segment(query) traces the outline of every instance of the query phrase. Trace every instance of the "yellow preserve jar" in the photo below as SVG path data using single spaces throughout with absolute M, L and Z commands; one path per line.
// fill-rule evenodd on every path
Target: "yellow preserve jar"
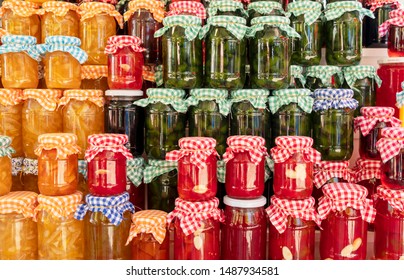
M 83 65 L 81 68 L 81 76 L 82 80 L 81 85 L 81 89 L 86 89 L 101 90 L 104 92 L 109 89 L 108 82 L 108 67 L 105 65 Z
M 37 204 L 37 193 L 29 192 L 19 191 L 21 192 L 12 192 L 6 195 L 0 197 L 0 260 L 36 260 L 38 255 L 37 223 L 33 221 L 34 211 Z

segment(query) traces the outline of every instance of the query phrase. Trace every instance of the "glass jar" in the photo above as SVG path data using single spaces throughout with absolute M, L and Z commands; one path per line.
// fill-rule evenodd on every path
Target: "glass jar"
M 211 1 L 208 8 L 207 9 L 209 16 L 209 17 L 218 16 L 224 16 L 241 17 L 248 18 L 248 13 L 245 11 L 243 3 L 240 1 L 232 1 L 222 0 L 220 1 Z M 209 24 L 209 20 L 208 18 L 208 22 Z
M 379 37 L 387 36 L 387 53 L 389 57 L 400 57 L 404 56 L 404 42 L 403 29 L 404 25 L 402 22 L 402 18 L 404 15 L 404 9 L 401 8 L 394 10 L 389 13 L 389 18 L 383 24 L 379 26 Z
M 38 183 L 38 160 L 34 159 L 24 158 L 23 161 L 22 172 L 22 176 L 23 190 L 26 191 L 34 192 L 38 194 L 39 194 Z
M 305 88 L 306 80 L 306 79 L 303 74 L 303 67 L 301 66 L 295 65 L 291 65 L 289 70 L 290 74 L 289 90 L 290 89 L 300 89 Z
M 322 221 L 322 229 L 320 237 L 320 259 L 349 260 L 365 260 L 367 248 L 367 231 L 368 223 L 373 223 L 376 213 L 371 200 L 367 199 L 367 190 L 362 186 L 346 183 L 331 183 L 326 185 L 322 188 L 324 195 L 319 202 L 318 212 Z
M 371 160 L 358 158 L 355 165 L 353 169 L 353 175 L 354 183 L 364 186 L 368 190 L 368 194 L 367 198 L 372 199 L 373 195 L 376 194 L 376 188 L 381 185 L 380 177 L 381 175 L 381 160 Z
M 82 199 L 82 195 L 79 191 L 73 194 L 65 196 L 52 196 L 38 195 L 38 205 L 35 210 L 38 229 L 38 258 L 41 260 L 83 260 L 85 252 L 89 250 L 85 246 L 83 222 L 76 219 L 74 215 Z
M 37 202 L 37 194 L 32 192 L 26 192 L 20 191 L 7 194 L 9 195 L 0 196 L 0 237 L 2 241 L 0 244 L 0 260 L 36 260 L 38 256 L 37 224 L 33 220 L 35 206 Z
M 103 65 L 83 65 L 81 68 L 81 89 L 100 90 L 104 92 L 108 90 L 109 89 L 107 76 L 108 78 L 108 67 Z
M 363 22 L 363 47 L 372 47 L 381 46 L 385 47 L 387 42 L 387 35 L 380 36 L 378 30 L 381 25 L 386 21 L 390 19 L 389 13 L 394 10 L 398 8 L 397 2 L 394 0 L 384 0 L 380 1 L 367 1 L 366 6 L 364 2 L 364 6 L 372 11 L 376 18 L 373 19 L 366 17 Z
M 146 191 L 145 184 L 143 184 L 144 170 L 144 161 L 143 157 L 137 157 L 127 161 L 127 192 L 129 193 L 130 197 L 129 201 L 134 205 L 137 211 L 141 210 L 146 209 Z
M 306 74 L 305 72 L 306 80 L 306 87 L 313 91 L 320 88 L 341 88 L 343 84 L 343 74 L 340 67 L 335 66 L 323 65 L 317 65 L 315 66 L 310 66 L 306 68 Z
M 78 156 L 79 159 L 84 159 L 84 154 L 87 147 L 87 140 L 89 135 L 104 133 L 104 113 L 103 111 L 104 107 L 103 92 L 99 90 L 66 90 L 59 102 L 59 106 L 62 106 L 63 124 L 63 133 L 74 133 L 77 137 L 77 144 L 81 150 Z
M 285 12 L 280 2 L 272 1 L 261 1 L 257 2 L 251 1 L 251 2 L 247 7 L 247 11 L 250 20 L 257 17 L 266 16 L 285 16 Z

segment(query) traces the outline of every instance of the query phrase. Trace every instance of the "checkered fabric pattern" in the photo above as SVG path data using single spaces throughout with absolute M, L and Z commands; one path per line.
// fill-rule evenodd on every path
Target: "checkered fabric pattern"
M 141 107 L 145 107 L 151 104 L 155 103 L 160 102 L 166 105 L 171 105 L 177 112 L 184 113 L 186 112 L 188 108 L 186 100 L 184 99 L 185 91 L 180 89 L 156 88 L 151 88 L 147 90 L 147 94 L 148 98 L 140 99 L 133 104 Z
M 146 233 L 147 234 L 152 234 L 155 240 L 161 244 L 162 244 L 166 236 L 167 226 L 167 213 L 163 211 L 157 210 L 145 210 L 136 212 L 132 216 L 132 222 L 133 222 L 131 226 L 129 236 L 126 245 L 128 245 L 134 237 L 135 238 L 138 234 Z
M 241 17 L 231 16 L 213 16 L 208 18 L 207 23 L 205 26 L 203 26 L 199 35 L 199 38 L 202 39 L 204 38 L 212 26 L 225 28 L 228 31 L 238 40 L 242 40 L 246 35 L 249 29 L 246 25 L 246 21 L 245 19 Z
M 251 26 L 248 31 L 247 33 L 247 37 L 254 37 L 257 32 L 264 30 L 265 26 L 274 26 L 285 32 L 289 38 L 290 37 L 301 38 L 301 36 L 297 33 L 295 29 L 288 24 L 290 24 L 290 20 L 286 17 L 278 16 L 265 16 L 261 17 L 257 17 L 251 20 Z
M 327 4 L 325 10 L 324 9 L 325 20 L 328 21 L 336 19 L 342 16 L 344 13 L 349 12 L 355 11 L 359 12 L 360 18 L 361 20 L 365 16 L 367 16 L 373 19 L 375 18 L 374 14 L 369 10 L 362 7 L 362 3 L 357 1 L 344 1 L 340 2 L 336 2 Z
M 99 79 L 104 77 L 108 77 L 108 66 L 104 65 L 82 65 L 81 68 L 81 78 L 82 80 L 87 79 L 91 80 L 92 79 Z
M 371 0 L 367 1 L 366 5 L 371 6 L 369 7 L 370 11 L 374 12 L 377 8 L 379 8 L 387 4 L 391 4 L 396 6 L 396 8 L 399 8 L 401 4 L 398 1 L 394 0 Z
M 128 136 L 124 134 L 115 134 L 109 133 L 111 134 L 95 134 L 88 136 L 88 142 L 89 146 L 87 148 L 85 152 L 85 159 L 89 162 L 99 153 L 105 151 L 111 151 L 115 153 L 120 153 L 128 159 L 132 159 L 133 157 L 128 148 L 125 147 L 125 145 L 128 141 Z
M 104 103 L 103 92 L 102 90 L 96 90 L 88 89 L 84 90 L 78 89 L 75 89 L 71 90 L 66 90 L 63 92 L 63 96 L 59 101 L 59 106 L 63 106 L 68 104 L 71 100 L 88 101 L 92 102 L 93 103 L 97 106 L 99 107 L 103 107 Z
M 250 102 L 252 106 L 256 109 L 268 109 L 267 103 L 270 92 L 268 90 L 262 89 L 242 89 L 240 90 L 236 90 L 231 92 L 231 96 L 230 101 L 232 103 L 237 103 L 242 101 L 246 101 Z
M 227 143 L 228 147 L 223 155 L 223 159 L 226 163 L 234 158 L 234 153 L 248 152 L 250 159 L 253 163 L 257 165 L 268 156 L 267 150 L 265 146 L 265 139 L 261 137 L 257 136 L 238 135 L 236 136 L 231 136 L 227 138 Z
M 77 143 L 77 135 L 70 133 L 49 133 L 47 134 L 42 134 L 38 136 L 38 145 L 34 151 L 37 156 L 40 156 L 43 150 L 51 150 L 56 149 L 57 153 L 57 159 L 66 159 L 70 155 L 79 154 L 81 150 Z
M 404 26 L 404 10 L 402 9 L 398 9 L 389 13 L 390 18 L 380 25 L 379 26 L 378 31 L 379 37 L 382 37 L 386 35 L 391 25 L 402 27 Z
M 175 209 L 167 215 L 167 223 L 168 225 L 172 222 L 174 218 L 178 218 L 180 221 L 180 226 L 184 234 L 187 236 L 195 232 L 201 227 L 204 220 L 213 219 L 224 223 L 224 215 L 222 210 L 218 209 L 219 202 L 218 198 L 215 197 L 211 199 L 203 201 L 195 202 L 186 201 L 179 198 L 175 199 Z
M 161 65 L 157 65 L 155 68 L 155 70 L 154 75 L 156 84 L 158 87 L 163 85 L 164 82 L 163 77 L 163 66 Z
M 1 7 L 0 10 L 0 17 L 4 17 L 3 16 L 6 11 L 6 10 L 10 10 L 16 15 L 20 17 L 29 17 L 33 15 L 43 15 L 44 11 L 40 9 L 38 4 L 26 1 L 14 0 L 8 0 L 3 2 Z
M 163 27 L 155 32 L 154 35 L 155 38 L 160 37 L 171 28 L 177 26 L 181 27 L 185 29 L 185 36 L 187 40 L 191 41 L 195 39 L 197 37 L 201 30 L 202 26 L 202 21 L 199 17 L 195 16 L 181 15 L 177 15 L 179 16 L 173 16 L 165 17 L 163 20 Z
M 114 54 L 119 50 L 125 47 L 129 47 L 131 48 L 133 52 L 143 52 L 146 50 L 140 45 L 142 45 L 142 41 L 139 37 L 135 36 L 127 35 L 115 35 L 108 38 L 107 43 L 105 50 L 104 49 L 105 54 Z
M 155 82 L 155 72 L 154 67 L 144 66 L 143 67 L 142 72 L 142 76 L 143 80 L 154 82 Z
M 319 215 L 322 220 L 326 218 L 328 214 L 332 211 L 345 211 L 349 207 L 360 211 L 361 213 L 362 219 L 370 223 L 374 221 L 376 215 L 376 211 L 373 207 L 373 201 L 369 199 L 366 199 L 368 192 L 366 188 L 362 186 L 356 184 L 348 183 L 331 183 L 327 184 L 322 188 L 324 196 L 319 199 L 319 203 L 318 210 Z
M 270 15 L 274 10 L 279 11 L 284 15 L 286 15 L 281 3 L 273 1 L 257 1 L 259 2 L 255 2 L 248 4 L 247 9 L 248 12 L 253 10 L 261 14 L 262 15 Z
M 314 98 L 313 111 L 318 111 L 332 109 L 342 109 L 347 108 L 352 109 L 356 109 L 358 105 L 358 101 L 353 98 L 354 92 L 350 89 L 316 89 L 313 94 Z
M 1 37 L 2 46 L 1 44 L 0 49 L 0 54 L 3 54 L 13 52 L 23 52 L 27 54 L 32 58 L 37 61 L 41 61 L 40 53 L 38 50 L 38 45 L 35 45 L 37 41 L 35 37 L 31 36 L 15 35 L 5 35 Z
M 15 150 L 11 147 L 10 147 L 12 140 L 10 137 L 6 136 L 1 136 L 0 134 L 0 157 L 4 157 L 6 156 L 10 158 L 11 158 L 13 152 L 14 154 L 15 152 Z
M 32 218 L 34 215 L 34 210 L 37 205 L 37 200 L 38 194 L 33 192 L 23 191 L 17 191 L 15 192 L 11 192 L 7 194 L 0 197 L 0 214 L 4 214 L 15 213 L 22 214 L 26 218 Z
M 24 158 L 23 162 L 22 171 L 23 175 L 27 175 L 29 174 L 37 176 L 38 174 L 38 160 L 32 159 Z
M 280 136 L 275 139 L 276 146 L 271 149 L 271 157 L 275 163 L 280 163 L 284 162 L 298 152 L 302 154 L 304 159 L 309 162 L 316 163 L 321 160 L 321 154 L 312 147 L 313 143 L 313 139 L 309 137 L 301 136 Z
M 123 16 L 116 10 L 115 9 L 114 5 L 108 3 L 94 2 L 89 2 L 87 3 L 83 3 L 79 5 L 78 12 L 80 15 L 80 21 L 84 21 L 93 17 L 96 15 L 101 14 L 107 14 L 112 17 L 114 17 L 121 29 L 123 29 Z
M 381 173 L 381 161 L 379 160 L 370 160 L 358 158 L 356 162 L 355 166 L 352 170 L 352 174 L 353 182 L 357 183 L 362 181 L 376 179 L 380 179 Z
M 17 176 L 22 172 L 23 166 L 23 162 L 24 158 L 23 157 L 19 157 L 17 158 L 12 158 L 12 176 Z
M 354 127 L 355 131 L 360 129 L 363 136 L 367 136 L 374 128 L 378 123 L 383 122 L 392 127 L 401 127 L 401 120 L 394 117 L 395 109 L 391 107 L 362 107 L 360 111 L 362 115 L 355 118 L 354 121 Z
M 71 3 L 67 2 L 55 1 L 47 1 L 42 4 L 42 8 L 45 12 L 52 13 L 57 16 L 60 17 L 64 17 L 70 11 L 77 11 L 78 7 L 76 4 Z
M 223 0 L 219 1 L 212 1 L 209 5 L 208 9 L 207 10 L 210 18 L 217 15 L 219 11 L 222 12 L 239 12 L 246 18 L 248 18 L 248 13 L 246 12 L 242 3 L 230 0 Z
M 334 178 L 339 178 L 344 180 L 348 182 L 354 182 L 354 178 L 351 173 L 349 167 L 349 161 L 321 161 L 316 163 L 314 169 L 314 176 L 313 181 L 315 188 L 320 189 L 324 185 L 330 180 Z
M 393 10 L 389 12 L 389 18 L 402 17 L 404 16 L 404 9 L 400 7 L 397 9 Z
M 286 230 L 289 217 L 295 218 L 302 219 L 306 221 L 314 221 L 320 228 L 321 220 L 319 216 L 314 207 L 315 203 L 315 200 L 312 196 L 306 199 L 298 200 L 294 200 L 282 199 L 274 195 L 271 198 L 271 204 L 266 210 L 269 219 L 272 224 L 278 231 L 281 234 Z
M 1 88 L 0 91 L 0 105 L 5 106 L 14 106 L 22 103 L 22 97 L 23 91 L 20 89 L 7 89 Z
M 83 220 L 85 216 L 88 211 L 93 212 L 100 212 L 106 217 L 107 217 L 110 223 L 116 226 L 120 225 L 123 219 L 123 215 L 127 210 L 134 214 L 135 210 L 133 204 L 129 200 L 129 193 L 126 192 L 122 194 L 117 196 L 100 197 L 89 194 L 85 197 L 86 204 L 80 204 L 77 209 L 73 217 L 78 220 Z
M 134 159 L 127 160 L 127 168 L 126 166 L 127 172 L 127 176 L 129 179 L 136 187 L 141 185 L 143 179 L 144 165 L 144 159 L 142 158 L 132 158 Z
M 174 2 L 169 5 L 169 11 L 166 16 L 171 16 L 185 14 L 196 16 L 203 20 L 207 18 L 206 11 L 204 6 L 202 3 L 193 1 L 181 1 L 177 2 Z
M 376 148 L 379 152 L 383 163 L 385 163 L 391 159 L 399 154 L 402 147 L 404 147 L 404 128 L 400 127 L 396 127 L 394 128 L 383 128 L 381 134 L 382 134 L 382 138 L 378 140 L 376 144 Z
M 396 97 L 396 106 L 399 108 L 403 106 L 404 106 L 404 80 L 401 84 L 401 86 L 403 90 L 401 92 L 397 92 Z
M 79 160 L 78 163 L 78 170 L 79 174 L 83 175 L 84 178 L 87 179 L 87 162 L 84 160 Z
M 297 17 L 303 15 L 304 15 L 304 23 L 309 26 L 313 24 L 316 20 L 320 19 L 321 21 L 322 8 L 322 4 L 318 2 L 310 1 L 311 2 L 305 1 L 299 1 L 297 2 L 292 2 L 288 4 L 287 9 L 288 13 L 292 14 Z
M 303 86 L 306 82 L 306 79 L 303 74 L 303 67 L 298 65 L 291 65 L 289 70 L 290 76 L 296 78 L 294 79 L 299 79 Z M 256 3 L 267 3 L 265 2 L 253 2 Z
M 27 89 L 23 91 L 22 99 L 25 100 L 30 99 L 34 99 L 45 109 L 49 111 L 53 111 L 57 109 L 58 102 L 62 95 L 62 91 L 60 90 L 48 89 Z
M 52 52 L 59 51 L 66 52 L 73 56 L 81 64 L 87 61 L 88 57 L 86 52 L 80 48 L 81 42 L 80 38 L 69 36 L 48 36 L 45 40 L 45 44 L 37 45 L 38 51 L 43 55 L 48 52 Z
M 225 183 L 226 172 L 225 163 L 223 160 L 218 160 L 217 163 L 217 176 L 218 182 L 223 183 Z
M 314 100 L 312 96 L 312 92 L 308 89 L 285 89 L 281 90 L 276 90 L 272 92 L 272 96 L 270 96 L 268 100 L 269 108 L 272 114 L 276 113 L 282 106 L 290 105 L 288 104 L 292 103 L 296 103 L 303 111 L 307 113 L 311 113 L 312 111 Z
M 401 190 L 395 190 L 387 188 L 382 185 L 377 187 L 377 192 L 375 196 L 374 194 L 374 200 L 379 199 L 387 201 L 392 208 L 398 211 L 403 212 L 404 212 L 404 192 Z
M 137 11 L 141 9 L 143 9 L 148 10 L 156 21 L 161 23 L 162 22 L 165 15 L 164 4 L 162 1 L 156 0 L 138 0 L 134 1 L 130 1 L 128 5 L 128 11 L 124 13 L 124 21 L 128 21 L 132 15 L 133 14 Z
M 214 100 L 217 104 L 218 104 L 220 113 L 224 116 L 227 116 L 230 112 L 231 107 L 231 103 L 228 99 L 228 91 L 223 89 L 202 88 L 200 89 L 191 89 L 190 91 L 190 95 L 187 99 L 186 101 L 188 106 L 197 106 L 200 101 Z
M 115 0 L 97 0 L 98 2 L 107 3 L 114 5 L 116 5 L 118 2 Z M 81 0 L 81 2 L 93 2 L 93 0 Z
M 61 196 L 52 196 L 38 195 L 37 200 L 38 204 L 34 211 L 34 220 L 36 221 L 38 213 L 41 211 L 46 211 L 52 216 L 56 218 L 73 218 L 74 214 L 78 208 L 82 200 L 82 193 L 78 191 L 73 194 Z
M 382 81 L 378 75 L 374 66 L 366 65 L 355 65 L 357 66 L 353 66 L 343 67 L 343 73 L 346 81 L 348 85 L 352 88 L 354 87 L 354 83 L 358 80 L 369 78 L 374 79 L 379 87 L 381 86 L 382 82 Z
M 144 175 L 143 173 L 144 179 L 144 183 L 148 184 L 149 183 L 150 183 L 156 178 L 162 175 L 167 173 L 178 169 L 178 164 L 177 162 L 173 162 L 162 160 L 154 160 L 150 159 L 144 170 Z
M 330 81 L 332 80 L 332 76 L 337 75 L 340 79 L 341 81 L 343 78 L 343 74 L 341 68 L 337 66 L 320 65 L 316 65 L 314 66 L 310 66 L 306 68 L 306 80 L 307 78 L 308 77 L 317 78 L 321 80 L 322 84 L 324 84 L 324 86 L 329 87 L 331 86 Z

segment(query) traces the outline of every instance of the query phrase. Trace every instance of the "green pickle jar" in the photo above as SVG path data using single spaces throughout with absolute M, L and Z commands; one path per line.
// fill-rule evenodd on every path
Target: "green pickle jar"
M 222 0 L 218 1 L 212 1 L 207 9 L 207 10 L 209 17 L 218 16 L 234 16 L 248 18 L 248 14 L 244 8 L 243 4 L 240 2 L 235 1 L 231 0 Z
M 322 153 L 322 160 L 330 161 L 335 160 L 349 160 L 353 152 L 353 146 L 354 112 L 358 105 L 358 101 L 353 98 L 354 92 L 350 89 L 319 89 L 314 91 L 314 101 L 312 119 L 313 134 L 314 144 L 314 148 Z
M 257 2 L 253 2 L 249 4 L 248 3 L 247 10 L 250 20 L 257 17 L 266 16 L 285 16 L 286 14 L 283 8 L 281 3 L 272 1 L 261 1 Z
M 249 52 L 250 70 L 251 88 L 261 88 L 273 90 L 287 88 L 289 85 L 289 70 L 291 57 L 290 44 L 290 37 L 295 37 L 300 38 L 300 36 L 293 28 L 289 26 L 290 22 L 288 18 L 277 16 L 266 16 L 255 18 L 251 20 L 251 27 L 247 35 L 249 38 Z
M 344 79 L 343 78 L 343 74 L 341 68 L 337 66 L 319 65 L 314 66 L 306 67 L 306 72 L 305 76 L 306 80 L 306 87 L 313 91 L 320 88 L 338 88 L 342 87 Z
M 303 74 L 303 67 L 298 65 L 291 65 L 289 70 L 290 76 L 289 88 L 305 88 L 306 80 L 306 79 Z

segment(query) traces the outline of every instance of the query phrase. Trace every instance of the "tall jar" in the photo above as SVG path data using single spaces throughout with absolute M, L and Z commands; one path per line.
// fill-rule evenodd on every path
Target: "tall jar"
M 229 196 L 225 196 L 224 199 L 225 208 L 224 213 L 225 219 L 221 235 L 222 248 L 221 259 L 224 260 L 266 260 L 266 247 L 267 225 L 266 214 L 263 206 L 266 204 L 266 198 L 262 196 L 254 199 L 247 200 L 230 198 Z
M 208 8 L 207 9 L 209 17 L 218 16 L 224 16 L 241 17 L 248 18 L 248 14 L 245 10 L 242 2 L 240 1 L 236 1 L 223 0 L 219 1 L 211 1 Z
M 219 240 L 220 228 L 220 224 L 224 219 L 222 211 L 218 209 L 219 201 L 217 198 L 198 202 L 190 202 L 177 198 L 175 202 L 175 209 L 167 215 L 167 221 L 168 225 L 173 225 L 174 229 L 174 260 L 220 260 L 220 245 Z
M 268 260 L 314 260 L 315 248 L 315 225 L 320 226 L 321 221 L 315 209 L 315 200 L 311 197 L 301 200 L 294 200 L 282 199 L 275 195 L 271 197 L 271 204 L 266 210 L 268 215 L 269 225 L 268 256 Z
M 128 182 L 127 190 L 130 196 L 130 201 L 135 207 L 137 211 L 141 210 L 146 209 L 146 188 L 144 182 L 143 184 L 144 170 L 145 166 L 143 157 L 136 157 L 127 161 L 127 184 Z
M 37 88 L 39 83 L 38 68 L 38 62 L 41 60 L 40 55 L 37 49 L 36 38 L 31 36 L 9 35 L 1 36 L 2 45 L 0 46 L 1 68 L 1 79 L 2 85 L 6 88 L 18 88 L 22 89 L 31 88 Z M 20 67 L 24 64 L 24 68 Z
M 358 105 L 358 103 L 353 97 L 353 91 L 349 89 L 319 89 L 314 91 L 315 102 L 314 100 L 312 121 L 314 146 L 322 155 L 322 160 L 349 160 L 353 152 L 353 139 L 354 117 L 354 111 Z
M 384 23 L 380 25 L 378 30 L 379 34 L 379 38 L 387 35 L 387 53 L 389 57 L 400 57 L 404 56 L 404 39 L 403 32 L 404 24 L 402 20 L 404 13 L 404 9 L 401 8 L 394 10 L 389 13 L 389 18 Z
M 11 138 L 7 136 L 4 136 L 0 135 L 0 191 L 0 196 L 8 194 L 11 190 L 12 186 L 12 165 L 11 154 L 15 152 L 13 148 L 10 147 L 11 143 Z
M 368 196 L 367 198 L 371 199 L 376 192 L 376 188 L 381 185 L 380 177 L 381 177 L 381 160 L 371 160 L 358 158 L 352 171 L 353 171 L 352 178 L 353 176 L 353 182 L 366 188 L 368 192 Z
M 0 237 L 2 241 L 0 244 L 0 260 L 36 260 L 38 257 L 38 248 L 37 225 L 33 220 L 34 212 L 37 202 L 37 194 L 32 192 L 17 191 L 19 192 L 12 192 L 6 195 L 0 197 Z
M 305 72 L 306 80 L 306 87 L 313 91 L 320 88 L 341 88 L 343 84 L 343 74 L 340 67 L 335 66 L 323 65 L 317 65 L 315 66 L 310 66 L 306 68 L 306 74 Z
M 74 215 L 82 200 L 82 195 L 79 191 L 73 194 L 64 196 L 52 196 L 38 195 L 38 205 L 35 209 L 35 215 L 38 227 L 38 259 L 43 260 L 84 260 L 85 252 L 89 250 L 86 248 L 84 228 L 84 223 L 74 217 Z
M 78 10 L 80 17 L 79 34 L 82 44 L 82 48 L 88 55 L 88 59 L 85 64 L 92 65 L 107 65 L 107 55 L 104 51 L 106 47 L 108 38 L 112 36 L 116 35 L 117 26 L 117 22 L 120 28 L 123 28 L 123 17 L 117 10 L 116 12 L 114 5 L 107 3 L 93 2 L 81 3 Z
M 129 201 L 129 194 L 125 192 L 117 196 L 100 197 L 89 194 L 85 197 L 85 204 L 79 205 L 74 217 L 80 221 L 84 220 L 84 229 L 86 240 L 86 248 L 84 256 L 86 260 L 131 260 L 131 247 L 125 245 L 129 235 L 131 224 L 131 216 L 135 211 L 134 207 Z
M 291 65 L 289 70 L 290 74 L 290 80 L 288 88 L 290 89 L 294 89 L 305 88 L 306 80 L 306 79 L 303 74 L 303 67 L 298 65 Z
M 81 68 L 81 84 L 80 88 L 82 89 L 97 90 L 101 90 L 104 92 L 108 90 L 109 89 L 108 82 L 108 66 L 104 65 L 83 65 Z
M 293 28 L 289 26 L 290 22 L 288 18 L 279 16 L 265 16 L 255 18 L 251 20 L 251 27 L 247 35 L 250 39 L 249 50 L 250 74 L 251 84 L 251 88 L 264 88 L 272 90 L 287 88 L 289 84 L 289 68 L 291 64 L 291 51 L 290 46 L 291 38 L 300 38 L 300 36 Z
M 250 21 L 251 20 L 256 17 L 267 16 L 285 16 L 286 14 L 283 8 L 281 3 L 274 1 L 260 1 L 256 2 L 252 1 L 248 4 L 247 8 L 247 12 L 249 16 Z
M 368 223 L 373 223 L 376 215 L 376 211 L 373 207 L 373 201 L 367 198 L 367 190 L 362 186 L 354 184 L 344 183 L 330 183 L 323 187 L 324 196 L 320 199 L 319 203 L 318 212 L 322 221 L 321 225 L 322 229 L 320 237 L 320 255 L 321 259 L 347 260 L 365 260 L 367 249 L 367 233 Z

